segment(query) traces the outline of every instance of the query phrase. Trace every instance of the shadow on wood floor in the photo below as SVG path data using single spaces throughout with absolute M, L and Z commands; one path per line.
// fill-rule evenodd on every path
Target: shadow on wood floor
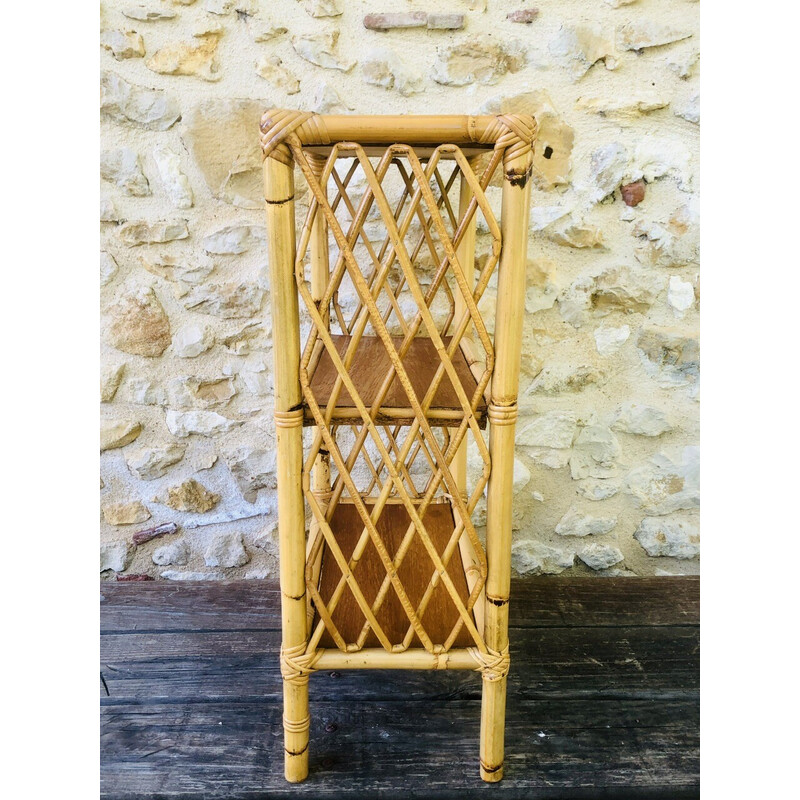
M 699 795 L 699 581 L 695 578 L 554 578 L 517 581 L 512 588 L 511 650 L 506 737 L 505 779 L 489 786 L 479 779 L 480 676 L 469 672 L 320 672 L 310 681 L 312 721 L 309 780 L 293 786 L 283 780 L 281 680 L 278 665 L 280 616 L 277 586 L 259 580 L 229 584 L 101 583 L 101 777 L 103 798 L 179 798 L 233 800 L 280 797 L 465 798 L 487 795 L 506 798 L 685 798 Z

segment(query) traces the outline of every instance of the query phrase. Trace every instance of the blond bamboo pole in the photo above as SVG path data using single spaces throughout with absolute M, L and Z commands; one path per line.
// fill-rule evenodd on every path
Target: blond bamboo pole
M 488 566 L 484 639 L 491 653 L 508 653 L 508 603 L 510 590 L 514 441 L 524 307 L 525 277 L 530 196 L 531 153 L 505 160 L 502 200 L 502 249 L 499 268 L 495 333 L 495 363 L 489 409 L 491 470 L 488 486 L 487 524 L 487 554 Z M 503 776 L 506 676 L 484 672 L 481 723 L 481 777 L 488 782 L 499 781 Z
M 280 545 L 280 579 L 282 607 L 282 661 L 284 652 L 296 653 L 305 648 L 307 629 L 305 586 L 305 557 L 304 508 L 302 490 L 302 412 L 299 373 L 300 354 L 298 301 L 294 278 L 295 238 L 293 167 L 273 158 L 264 160 L 264 177 L 271 287 L 275 397 L 275 417 L 277 441 L 279 537 Z M 289 782 L 301 782 L 308 774 L 309 709 L 307 676 L 292 676 L 284 678 L 284 722 L 285 776 Z
M 311 294 L 314 301 L 319 304 L 323 298 L 330 278 L 328 235 L 327 222 L 322 210 L 318 208 L 312 225 L 310 242 Z M 312 490 L 321 508 L 326 511 L 331 496 L 330 473 L 330 454 L 321 449 L 315 461 L 312 474 Z M 307 579 L 316 586 L 320 576 L 323 552 L 322 543 L 316 544 L 321 534 L 317 518 L 313 516 L 309 526 L 309 535 L 307 551 Z M 316 176 L 321 176 L 327 159 L 308 155 L 308 160 Z M 308 631 L 312 625 L 315 612 L 310 593 L 307 597 L 307 609 Z M 329 308 L 319 308 L 328 330 L 330 325 Z M 322 186 L 323 191 L 327 194 L 327 186 Z M 323 349 L 319 341 L 319 351 Z
M 356 652 L 344 652 L 332 649 L 318 650 L 314 668 L 319 670 L 334 669 L 422 669 L 427 670 L 448 669 L 476 670 L 477 664 L 469 650 L 461 648 L 434 654 L 419 648 L 396 653 L 388 652 L 382 648 L 365 648 Z
M 456 250 L 458 261 L 463 270 L 466 284 L 471 291 L 474 286 L 474 273 L 476 222 L 476 215 L 473 215 L 465 234 Z M 465 503 L 467 498 L 467 437 L 464 437 L 454 458 L 451 469 Z M 468 182 L 462 173 L 460 180 L 459 199 L 459 220 L 464 219 L 472 196 L 472 192 Z M 459 290 L 455 295 L 455 319 L 459 321 L 467 311 L 467 306 Z M 462 348 L 470 339 L 469 328 L 462 338 L 461 343 Z M 469 160 L 470 169 L 475 160 Z

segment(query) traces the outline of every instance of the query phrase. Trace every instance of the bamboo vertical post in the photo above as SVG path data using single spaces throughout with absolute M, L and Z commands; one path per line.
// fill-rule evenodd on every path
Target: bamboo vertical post
M 475 267 L 475 249 L 476 221 L 477 213 L 472 219 L 465 234 L 456 251 L 459 263 L 463 269 L 466 282 L 470 289 L 474 287 Z M 467 437 L 465 437 L 458 449 L 451 470 L 465 502 L 467 498 Z M 463 173 L 460 179 L 459 202 L 459 220 L 463 218 L 466 213 L 472 194 L 469 184 Z M 455 298 L 455 318 L 456 324 L 466 311 L 466 305 L 460 292 L 457 292 Z M 469 327 L 461 340 L 469 339 L 470 332 Z M 470 168 L 474 166 L 474 159 L 470 159 Z
M 495 349 L 496 357 L 489 408 L 491 471 L 488 488 L 486 551 L 488 565 L 484 638 L 491 655 L 508 657 L 508 606 L 510 587 L 514 442 L 524 306 L 526 259 L 530 195 L 531 151 L 527 150 L 521 155 L 505 159 L 501 214 L 502 248 L 499 268 L 495 333 Z M 488 782 L 498 782 L 503 776 L 505 712 L 507 679 L 505 671 L 483 671 L 481 727 L 481 777 Z
M 319 207 L 312 224 L 310 243 L 310 285 L 312 299 L 318 306 L 328 286 L 330 269 L 329 262 L 328 230 L 327 222 L 322 211 Z M 323 511 L 327 508 L 331 496 L 330 475 L 330 454 L 322 449 L 315 460 L 312 477 L 312 490 Z M 320 575 L 322 558 L 322 547 L 315 544 L 321 535 L 318 520 L 314 516 L 310 523 L 307 553 L 309 557 L 309 579 L 316 585 Z M 306 156 L 317 178 L 321 177 L 327 158 L 309 152 Z M 312 624 L 315 611 L 309 597 L 307 604 L 307 612 L 309 631 Z M 319 309 L 326 325 L 329 329 L 329 309 Z M 322 191 L 327 193 L 327 186 L 321 185 Z
M 282 670 L 287 656 L 297 656 L 305 650 L 307 634 L 305 587 L 305 563 L 304 506 L 302 490 L 302 427 L 303 417 L 299 376 L 300 354 L 298 299 L 294 277 L 295 244 L 294 191 L 293 161 L 282 153 L 283 158 L 269 157 L 264 160 L 264 177 L 270 269 L 275 389 L 275 418 L 277 439 L 280 582 L 282 597 Z M 284 670 L 284 720 L 285 778 L 291 782 L 302 781 L 308 774 L 308 748 L 310 721 L 308 703 L 308 676 Z

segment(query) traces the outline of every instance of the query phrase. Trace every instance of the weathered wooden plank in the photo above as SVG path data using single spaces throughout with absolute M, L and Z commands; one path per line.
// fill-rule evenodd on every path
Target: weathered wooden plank
M 593 693 L 624 696 L 641 693 L 694 691 L 699 683 L 699 633 L 695 627 L 659 627 L 647 628 L 568 628 L 522 629 L 512 631 L 512 667 L 509 677 L 509 694 L 538 697 Z M 118 700 L 171 698 L 194 699 L 221 697 L 278 698 L 281 690 L 278 664 L 279 634 L 271 631 L 222 632 L 106 635 L 101 638 L 101 669 L 109 695 Z M 373 678 L 358 672 L 316 673 L 311 682 L 312 697 L 323 700 L 348 697 L 377 699 L 426 693 L 433 684 L 448 696 L 479 697 L 480 681 L 474 673 L 383 672 Z
M 273 703 L 104 708 L 103 743 L 102 795 L 107 798 L 160 797 L 250 798 L 301 795 L 320 797 L 456 797 L 488 790 L 479 779 L 476 759 L 479 722 L 478 701 L 450 701 L 443 703 L 377 704 L 316 703 L 312 726 L 311 775 L 306 783 L 291 787 L 282 781 L 281 708 Z M 635 701 L 567 701 L 510 704 L 507 722 L 506 779 L 492 791 L 505 797 L 539 797 L 576 796 L 580 797 L 689 796 L 696 795 L 698 767 L 697 700 L 658 704 Z
M 570 625 L 612 626 L 697 624 L 699 620 L 699 580 L 695 577 L 656 578 L 545 578 L 519 579 L 512 582 L 510 627 L 544 627 Z M 280 594 L 273 581 L 239 581 L 230 583 L 186 583 L 156 582 L 132 584 L 105 582 L 101 584 L 101 631 L 106 632 L 157 630 L 280 630 Z

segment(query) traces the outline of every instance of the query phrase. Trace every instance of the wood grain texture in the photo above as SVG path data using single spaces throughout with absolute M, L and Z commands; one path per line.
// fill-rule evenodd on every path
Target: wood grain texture
M 383 343 L 377 336 L 363 336 L 359 342 L 349 374 L 363 402 L 368 408 L 374 401 L 381 384 L 390 367 L 390 358 Z M 430 339 L 421 337 L 413 340 L 403 362 L 415 393 L 421 402 L 441 361 Z M 456 424 L 461 421 L 463 414 L 456 392 L 446 373 L 440 384 L 431 406 L 432 412 L 439 412 L 439 416 L 431 415 L 431 424 L 443 424 L 443 419 Z M 409 424 L 414 420 L 409 398 L 396 376 L 381 408 L 395 410 L 392 414 L 379 414 L 376 421 Z M 324 350 L 310 381 L 311 389 L 323 412 L 338 374 L 327 351 Z M 457 348 L 452 360 L 457 374 L 468 398 L 472 398 L 477 386 L 476 381 L 461 350 Z M 339 396 L 334 415 L 336 421 L 363 422 L 350 395 L 344 387 Z M 338 353 L 343 357 L 351 337 L 344 335 L 331 335 Z M 477 416 L 481 427 L 485 426 L 486 403 L 481 399 Z M 310 410 L 305 409 L 305 425 L 314 425 Z M 397 349 L 403 341 L 402 337 L 391 337 Z M 442 337 L 446 346 L 452 337 Z
M 433 563 L 416 533 L 397 574 L 412 604 L 417 607 L 435 570 Z M 460 617 L 444 585 L 440 582 L 434 590 L 422 620 L 423 625 L 434 644 L 443 644 Z M 354 505 L 341 503 L 335 510 L 331 522 L 331 527 L 344 556 L 349 559 L 363 530 L 363 523 Z M 410 518 L 404 505 L 386 504 L 376 525 L 389 554 L 393 559 L 410 523 Z M 373 603 L 386 573 L 376 549 L 370 540 L 366 550 L 352 572 L 369 603 Z M 400 644 L 411 625 L 396 593 L 391 589 L 375 617 L 393 644 Z M 453 514 L 448 503 L 437 503 L 429 506 L 422 521 L 439 555 L 443 553 L 454 530 Z M 356 642 L 365 620 L 352 593 L 347 587 L 332 616 L 333 621 L 347 643 Z M 320 581 L 320 593 L 326 605 L 343 574 L 325 546 Z M 455 550 L 447 570 L 457 589 L 462 601 L 465 605 L 469 594 L 459 550 Z M 475 646 L 469 633 L 462 627 L 454 647 Z M 335 643 L 327 630 L 321 640 L 320 647 L 336 647 Z M 380 646 L 377 637 L 370 631 L 364 647 Z M 421 647 L 420 639 L 415 635 L 411 647 Z
M 304 795 L 309 797 L 462 798 L 488 793 L 508 798 L 691 798 L 699 793 L 699 582 L 696 578 L 544 579 L 513 581 L 510 621 L 512 668 L 509 674 L 505 779 L 491 788 L 481 782 L 474 756 L 479 734 L 480 678 L 468 672 L 322 672 L 312 675 L 312 718 L 309 779 L 292 787 L 282 778 L 282 695 L 277 653 L 280 642 L 279 593 L 273 582 L 259 581 L 224 584 L 101 584 L 101 641 L 102 796 L 109 799 L 240 800 Z

